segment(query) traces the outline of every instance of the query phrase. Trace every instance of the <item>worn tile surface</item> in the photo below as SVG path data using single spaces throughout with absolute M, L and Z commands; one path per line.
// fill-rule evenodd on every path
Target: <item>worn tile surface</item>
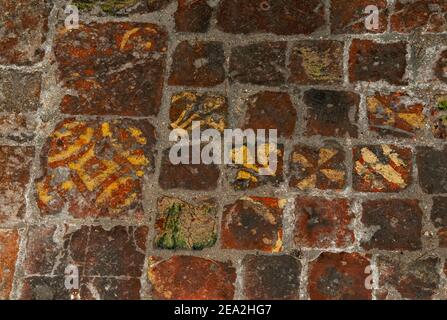
M 128 300 L 231 299 L 291 300 L 324 299 L 447 299 L 447 3 L 442 0 L 0 0 L 0 299 L 86 299 Z M 229 129 L 237 129 L 245 138 L 228 147 Z M 252 148 L 251 137 L 258 138 L 257 148 Z M 79 16 L 69 9 L 67 5 L 77 6 Z

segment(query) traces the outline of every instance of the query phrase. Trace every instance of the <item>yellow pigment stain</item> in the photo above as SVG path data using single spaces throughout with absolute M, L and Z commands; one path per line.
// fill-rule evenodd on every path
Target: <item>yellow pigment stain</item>
M 132 179 L 129 177 L 121 177 L 106 187 L 98 197 L 96 202 L 100 204 L 104 203 L 106 201 L 112 197 L 113 193 L 119 190 L 120 186 L 125 184 Z
M 69 180 L 67 181 L 66 181 L 61 185 L 62 189 L 67 190 L 67 191 L 72 189 L 74 186 L 74 185 L 73 181 Z
M 379 173 L 381 175 L 388 181 L 396 184 L 400 186 L 401 187 L 405 187 L 406 185 L 405 181 L 403 179 L 400 174 L 396 171 L 389 165 L 379 164 L 373 165 L 373 169 Z
M 286 206 L 287 202 L 287 199 L 279 199 L 278 202 L 278 206 L 281 210 L 282 209 Z
M 54 132 L 52 136 L 57 139 L 59 139 L 67 137 L 72 136 L 72 132 L 70 131 L 65 131 L 63 132 L 57 131 L 55 132 Z
M 179 125 L 180 123 L 186 115 L 187 111 L 185 110 L 183 110 L 180 115 L 180 116 L 175 122 L 171 123 L 171 127 L 175 129 L 175 128 L 179 128 Z
M 404 120 L 413 127 L 419 129 L 424 127 L 424 121 L 425 119 L 423 115 L 422 114 L 408 113 L 400 113 L 399 112 L 398 117 Z
M 149 160 L 143 155 L 131 155 L 127 157 L 127 159 L 132 165 L 139 166 L 145 166 L 149 164 Z
M 210 97 L 203 103 L 203 107 L 204 111 L 208 113 L 221 108 L 224 105 L 225 101 L 223 98 L 219 97 Z
M 175 122 L 171 124 L 171 127 L 175 129 L 178 128 L 184 129 L 188 129 L 193 121 L 200 118 L 200 116 L 199 115 L 195 113 L 191 115 L 188 119 L 185 120 L 184 119 L 188 111 L 189 110 L 183 110 L 179 118 Z M 181 123 L 184 120 L 184 121 L 181 125 Z M 201 125 L 203 124 L 201 121 Z
M 368 173 L 368 171 L 366 167 L 359 161 L 357 161 L 355 167 L 356 172 L 360 175 L 363 175 Z
M 268 174 L 272 176 L 276 176 L 276 167 L 274 172 L 269 166 L 270 164 L 270 157 L 272 153 L 276 153 L 276 157 L 277 156 L 281 155 L 281 151 L 277 149 L 275 145 L 269 144 L 261 144 L 258 148 L 257 157 L 258 155 L 258 161 L 262 166 L 262 167 Z
M 329 180 L 334 181 L 343 181 L 345 176 L 345 174 L 343 171 L 331 169 L 322 169 L 320 170 Z
M 85 166 L 89 160 L 93 159 L 94 155 L 94 149 L 92 146 L 77 162 L 73 162 L 69 164 L 69 168 L 76 171 L 79 177 L 83 182 L 88 190 L 91 192 L 103 183 L 107 178 L 118 170 L 119 166 L 115 162 L 108 160 L 101 160 L 101 163 L 107 168 L 95 176 L 91 177 L 85 168 Z
M 380 103 L 376 98 L 372 97 L 373 98 L 368 98 L 367 101 L 369 111 L 373 112 L 371 113 L 376 113 L 379 105 L 380 105 Z
M 253 182 L 257 182 L 258 180 L 257 178 L 250 173 L 245 171 L 239 171 L 237 175 L 237 180 L 249 180 Z
M 255 160 L 254 158 L 249 151 L 249 150 L 246 146 L 242 146 L 242 147 L 235 149 L 232 150 L 231 155 L 232 161 L 236 163 L 237 164 L 242 164 L 245 168 L 254 170 L 255 172 L 259 172 L 258 168 L 255 164 Z
M 119 205 L 118 208 L 123 208 L 128 207 L 134 203 L 137 200 L 138 196 L 136 193 L 133 193 L 129 195 L 124 202 Z
M 157 34 L 157 30 L 153 28 L 149 27 L 146 27 L 145 30 L 150 32 L 151 33 Z
M 301 48 L 301 54 L 304 61 L 303 66 L 306 74 L 310 77 L 314 79 L 325 80 L 330 80 L 334 77 L 332 75 L 328 74 L 326 70 L 329 68 L 332 63 L 330 57 L 330 53 L 328 50 L 321 54 L 319 54 L 312 50 L 308 48 Z
M 322 148 L 319 152 L 319 159 L 318 164 L 319 166 L 327 162 L 332 158 L 338 153 L 337 151 L 332 149 Z
M 62 27 L 58 29 L 57 32 L 60 36 L 64 35 L 72 30 L 64 27 Z
M 135 138 L 138 143 L 142 145 L 143 145 L 147 144 L 147 140 L 143 135 L 142 131 L 136 128 L 132 127 L 131 126 L 128 130 L 133 138 Z
M 190 92 L 182 92 L 182 93 L 174 95 L 171 99 L 171 102 L 174 103 L 181 99 L 185 99 L 189 100 L 193 102 L 195 102 L 197 101 L 197 97 L 194 93 Z
M 38 183 L 37 186 L 37 190 L 40 201 L 46 205 L 48 205 L 48 204 L 53 198 L 52 196 L 48 194 L 47 190 L 42 183 Z
M 222 119 L 220 119 L 218 123 L 217 123 L 210 118 L 207 118 L 206 124 L 210 127 L 217 130 L 221 132 L 223 132 L 226 126 L 226 124 L 224 120 Z
M 301 154 L 297 153 L 293 153 L 292 157 L 292 161 L 295 163 L 300 163 L 303 167 L 308 168 L 312 167 L 312 164 Z
M 130 196 L 125 199 L 122 203 L 118 204 L 116 204 L 114 208 L 108 208 L 111 209 L 112 213 L 116 213 L 119 214 L 123 208 L 129 207 L 130 206 L 136 201 L 138 196 L 137 195 L 136 193 L 132 193 Z M 102 205 L 104 204 L 98 203 L 98 205 Z
M 71 121 L 73 122 L 68 122 L 63 125 L 63 128 L 68 129 L 70 130 L 75 128 L 83 124 L 83 123 L 76 121 Z
M 193 112 L 194 104 L 201 95 L 197 95 L 191 92 L 183 92 L 171 97 L 171 103 L 173 104 L 181 100 L 183 110 L 181 110 L 179 117 L 175 121 L 170 124 L 172 128 L 190 129 L 192 121 L 196 120 L 200 122 L 201 126 L 207 126 L 222 132 L 226 128 L 226 123 L 225 119 L 215 120 L 213 116 L 210 113 L 222 107 L 225 103 L 225 99 L 218 97 L 207 97 L 205 101 L 202 104 L 202 108 L 196 112 Z
M 386 145 L 383 145 L 381 146 L 384 153 L 386 155 L 390 158 L 393 163 L 400 166 L 405 167 L 406 165 L 403 160 L 401 160 L 397 154 L 393 152 L 390 146 Z
M 87 128 L 84 134 L 80 136 L 78 140 L 76 140 L 74 144 L 71 145 L 66 149 L 54 155 L 48 157 L 48 160 L 49 164 L 60 161 L 65 160 L 69 158 L 81 150 L 82 147 L 87 144 L 91 142 L 94 132 L 95 131 L 91 128 Z
M 308 177 L 297 183 L 296 187 L 300 189 L 301 190 L 309 189 L 310 188 L 314 188 L 316 185 L 316 174 L 313 174 Z
M 363 148 L 361 151 L 363 159 L 368 163 L 373 170 L 379 174 L 385 179 L 390 182 L 398 185 L 405 188 L 406 184 L 402 177 L 391 165 L 379 163 L 379 159 L 367 148 Z M 356 165 L 356 170 L 362 170 L 362 168 Z
M 112 132 L 111 132 L 109 123 L 103 123 L 101 124 L 101 128 L 102 136 L 105 137 L 112 137 Z
M 276 242 L 275 243 L 274 247 L 272 248 L 272 252 L 277 253 L 282 251 L 283 242 L 282 241 L 282 236 L 280 231 L 278 231 L 277 236 L 278 238 Z
M 382 108 L 383 112 L 387 115 L 387 119 L 384 124 L 389 125 L 393 125 L 395 122 L 395 116 L 394 111 L 387 107 L 383 106 L 379 100 L 375 98 L 368 98 L 367 102 L 368 108 L 368 109 L 371 113 L 375 113 L 379 110 L 379 106 Z
M 125 47 L 131 36 L 136 33 L 141 29 L 139 28 L 134 28 L 132 29 L 127 31 L 124 35 L 120 45 L 120 50 L 123 50 Z
M 385 155 L 389 156 L 392 152 L 392 150 L 390 146 L 388 145 L 381 145 L 381 147 Z

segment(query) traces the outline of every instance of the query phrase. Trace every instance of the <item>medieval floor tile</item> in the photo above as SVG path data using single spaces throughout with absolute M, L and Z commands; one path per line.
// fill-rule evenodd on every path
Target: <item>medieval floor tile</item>
M 226 206 L 223 216 L 221 232 L 222 234 L 222 248 L 227 249 L 252 250 L 258 250 L 268 252 L 280 252 L 282 248 L 283 231 L 282 218 L 285 201 L 281 199 L 269 198 L 246 197 L 238 200 L 233 204 Z
M 94 23 L 80 26 L 80 28 L 68 31 L 62 26 L 58 31 L 55 42 L 55 54 L 58 65 L 58 77 L 65 88 L 73 92 L 65 96 L 62 102 L 61 111 L 68 114 L 139 116 L 157 115 L 160 108 L 163 86 L 163 75 L 165 68 L 165 53 L 167 49 L 167 33 L 160 27 L 154 24 L 132 23 Z
M 0 146 L 0 173 L 1 177 L 0 188 L 0 223 L 7 222 L 14 222 L 23 220 L 26 210 L 26 199 L 27 187 L 30 181 L 30 168 L 32 164 L 34 156 L 34 147 L 22 147 Z
M 358 146 L 353 149 L 354 160 L 353 177 L 353 188 L 358 191 L 369 192 L 394 192 L 408 188 L 412 181 L 411 172 L 412 174 L 412 153 L 410 149 L 397 147 L 392 145 L 373 145 L 371 146 Z
M 204 248 L 211 247 L 216 243 L 217 237 L 217 229 L 216 220 L 218 208 L 215 199 L 206 199 L 200 200 L 193 204 L 176 198 L 168 197 L 163 197 L 158 200 L 157 216 L 155 228 L 156 232 L 155 244 L 157 248 L 166 249 L 179 249 L 200 250 Z
M 324 252 L 315 260 L 310 263 L 309 270 L 309 278 L 308 289 L 311 300 L 372 300 L 371 290 L 365 287 L 366 279 L 368 275 L 365 271 L 371 263 L 368 257 L 357 253 L 334 253 Z
M 59 123 L 45 144 L 41 154 L 42 175 L 36 182 L 35 186 L 38 205 L 42 215 L 51 215 L 66 211 L 71 215 L 78 218 L 95 217 L 104 217 L 119 218 L 123 216 L 134 216 L 141 219 L 143 215 L 142 204 L 142 178 L 147 173 L 153 171 L 154 165 L 154 158 L 155 134 L 153 126 L 147 120 L 122 120 L 102 121 L 98 120 L 84 121 L 73 119 L 68 119 Z
M 156 258 L 152 258 L 148 274 L 149 279 L 152 286 L 152 294 L 155 299 L 170 300 L 229 300 L 234 298 L 234 283 L 236 279 L 235 269 L 231 264 L 192 256 L 175 256 L 169 259 L 163 260 Z

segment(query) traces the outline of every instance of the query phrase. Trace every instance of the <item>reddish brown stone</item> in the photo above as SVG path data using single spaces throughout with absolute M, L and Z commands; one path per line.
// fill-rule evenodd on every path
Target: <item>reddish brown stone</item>
M 267 143 L 268 144 L 260 144 L 258 143 L 252 151 L 246 144 L 239 148 L 234 148 L 231 152 L 233 164 L 229 165 L 230 171 L 228 179 L 235 190 L 242 190 L 253 189 L 267 185 L 278 187 L 284 180 L 284 146 L 281 144 L 276 145 Z M 276 152 L 276 164 L 268 162 L 272 152 Z M 265 153 L 266 157 L 261 160 L 257 153 L 260 152 Z M 261 175 L 261 169 L 267 170 L 268 175 Z M 243 160 L 239 162 L 238 156 Z
M 371 235 L 368 240 L 363 241 L 362 246 L 366 249 L 395 250 L 416 250 L 421 249 L 422 211 L 417 200 L 405 200 L 391 199 L 389 200 L 378 200 L 368 201 L 363 203 L 363 211 L 361 220 L 364 225 L 370 229 Z
M 140 279 L 135 278 L 125 279 L 121 279 L 110 277 L 80 277 L 79 282 L 80 287 L 79 290 L 65 289 L 65 277 L 61 276 L 31 276 L 23 279 L 23 284 L 20 299 L 29 300 L 136 300 L 140 299 L 140 294 L 141 284 Z
M 148 10 L 152 12 L 153 11 L 157 11 L 165 8 L 174 0 L 146 0 L 148 6 Z
M 29 142 L 33 140 L 35 136 L 37 126 L 34 115 L 11 114 L 7 115 L 0 116 L 0 138 L 5 140 L 20 143 Z
M 432 131 L 435 138 L 442 139 L 447 139 L 447 95 L 438 95 L 433 98 L 431 102 L 430 115 L 432 126 Z
M 210 87 L 215 86 L 221 83 L 225 80 L 225 75 L 224 62 L 225 62 L 223 46 L 221 42 L 207 42 L 199 41 L 192 43 L 184 41 L 177 46 L 173 55 L 173 62 L 171 68 L 171 73 L 169 79 L 169 85 L 203 87 Z
M 429 147 L 417 147 L 417 163 L 419 178 L 419 184 L 424 192 L 430 194 L 436 194 L 447 193 L 447 146 L 442 149 L 437 149 Z
M 349 61 L 349 78 L 351 82 L 365 81 L 372 82 L 383 80 L 395 85 L 403 85 L 407 83 L 405 76 L 407 64 L 406 59 L 406 55 L 407 51 L 405 42 L 384 43 L 380 43 L 369 40 L 353 40 L 350 50 Z
M 441 260 L 437 257 L 429 257 L 419 256 L 416 258 L 405 258 L 404 256 L 392 257 L 380 256 L 378 260 L 377 266 L 379 270 L 379 287 L 392 288 L 400 294 L 401 298 L 418 300 L 425 299 L 431 299 L 440 285 L 440 276 L 438 272 Z M 386 300 L 387 294 L 384 298 Z
M 22 280 L 22 286 L 20 299 L 25 300 L 71 300 L 72 296 L 75 297 L 76 291 L 72 290 L 67 290 L 65 286 L 65 276 L 51 277 L 31 276 L 33 277 L 27 277 Z
M 138 116 L 156 115 L 160 108 L 163 85 L 163 75 L 165 67 L 165 52 L 167 48 L 167 34 L 156 25 L 140 23 L 121 23 L 112 23 L 81 25 L 79 29 L 68 31 L 59 28 L 55 42 L 55 54 L 59 72 L 59 79 L 65 88 L 72 90 L 76 93 L 65 95 L 61 105 L 62 112 L 69 114 L 107 115 Z
M 302 198 L 297 198 L 295 205 L 295 215 L 296 219 L 295 230 L 295 242 L 297 246 L 317 249 L 332 248 L 342 248 L 347 247 L 353 244 L 355 239 L 354 233 L 350 226 L 353 221 L 353 216 L 349 211 L 350 206 L 347 199 Z
M 104 275 L 113 276 L 123 276 L 140 278 L 144 261 L 148 231 L 147 227 L 131 227 L 117 226 L 108 231 L 99 227 L 83 228 L 80 232 L 87 236 L 88 229 L 89 240 L 87 244 L 88 250 L 85 255 L 85 275 L 100 276 Z
M 260 140 L 256 141 L 256 146 L 250 142 L 240 147 L 234 147 L 231 152 L 233 164 L 229 166 L 231 169 L 229 175 L 230 184 L 237 190 L 253 189 L 265 185 L 278 186 L 284 179 L 283 171 L 284 169 L 284 148 L 283 144 L 276 144 L 271 143 L 271 136 L 269 130 L 276 130 L 278 137 L 290 138 L 294 132 L 297 113 L 288 93 L 263 91 L 255 95 L 248 97 L 246 102 L 247 106 L 245 114 L 241 119 L 240 127 L 247 132 L 251 131 Z M 264 138 L 263 140 L 257 130 L 264 130 Z M 261 174 L 261 169 L 269 171 L 267 175 Z M 269 158 L 274 156 L 276 152 L 276 158 L 270 163 Z M 265 155 L 265 157 L 260 157 L 260 154 Z
M 245 1 L 247 0 L 224 0 L 220 2 L 217 18 L 217 24 L 219 28 L 225 32 L 232 33 L 272 33 L 280 35 L 307 34 L 311 34 L 324 26 L 326 22 L 325 15 L 325 6 L 323 1 L 317 0 L 300 1 L 294 0 L 273 1 L 257 0 Z
M 148 233 L 148 227 L 134 227 L 116 226 L 107 231 L 99 226 L 83 226 L 77 230 L 72 227 L 39 227 L 31 227 L 28 235 L 29 239 L 27 244 L 24 265 L 26 275 L 39 275 L 43 276 L 58 275 L 63 275 L 66 267 L 71 264 L 79 267 L 79 274 L 88 277 L 118 277 L 137 278 L 141 277 L 145 256 L 146 244 Z
M 48 0 L 2 0 L 0 4 L 0 32 L 1 36 L 0 45 L 0 64 L 6 64 L 29 65 L 39 62 L 43 59 L 44 53 L 43 45 L 46 40 L 46 34 L 48 31 L 48 18 L 52 5 L 52 1 Z
M 248 255 L 243 260 L 243 287 L 245 298 L 252 300 L 298 300 L 299 296 L 301 264 L 295 257 L 286 255 L 274 256 L 264 256 Z
M 162 2 L 169 3 L 170 0 L 166 1 L 164 0 L 160 1 L 142 0 L 123 0 L 119 1 L 109 0 L 75 0 L 71 3 L 79 8 L 79 10 L 83 11 L 87 11 L 91 14 L 106 15 L 120 16 L 127 15 L 131 13 L 144 13 L 149 11 L 148 5 L 150 6 L 152 1 L 152 10 L 161 5 Z
M 290 58 L 289 68 L 291 74 L 289 78 L 290 82 L 302 85 L 331 84 L 341 83 L 343 80 L 343 43 L 338 41 L 322 40 L 297 41 L 293 45 Z
M 336 34 L 353 33 L 351 34 L 372 33 L 384 33 L 387 29 L 388 21 L 388 15 L 387 0 L 338 0 L 331 2 L 331 29 L 332 33 Z M 365 9 L 370 5 L 375 5 L 379 10 L 379 22 L 378 29 L 367 29 L 365 25 L 365 18 L 371 14 L 369 13 L 365 13 Z
M 433 206 L 431 212 L 431 219 L 434 226 L 438 228 L 439 246 L 444 248 L 447 247 L 447 197 L 433 197 Z
M 26 208 L 25 198 L 27 186 L 30 178 L 30 170 L 34 155 L 34 147 L 22 147 L 0 146 L 0 174 L 1 178 L 0 187 L 0 223 L 9 222 L 16 222 L 22 219 Z
M 0 229 L 0 296 L 0 300 L 4 300 L 9 298 L 11 292 L 15 270 L 16 261 L 18 256 L 19 246 L 19 235 L 17 230 L 7 229 Z
M 213 9 L 208 5 L 206 0 L 178 0 L 178 8 L 175 14 L 176 30 L 179 32 L 193 32 L 202 33 L 207 31 L 209 27 Z
M 242 127 L 244 129 L 251 129 L 255 130 L 262 129 L 266 130 L 266 135 L 268 135 L 268 130 L 273 129 L 277 130 L 277 136 L 280 137 L 289 138 L 293 135 L 296 123 L 297 112 L 290 98 L 289 94 L 281 92 L 263 91 L 251 96 L 247 100 L 247 108 Z
M 290 181 L 289 186 L 302 190 L 315 189 L 343 189 L 346 185 L 346 177 L 347 175 L 345 163 L 345 153 L 341 147 L 335 143 L 330 143 L 326 142 L 322 148 L 317 148 L 304 145 L 298 145 L 294 147 L 290 156 L 289 171 Z
M 232 81 L 246 84 L 249 83 L 257 85 L 276 86 L 283 84 L 285 80 L 285 75 L 286 71 L 285 67 L 286 55 L 286 42 L 261 42 L 243 46 L 236 47 L 232 49 L 230 61 L 230 77 Z
M 221 234 L 222 240 L 222 248 L 227 249 L 252 250 L 258 250 L 268 252 L 278 252 L 282 251 L 282 238 L 283 234 L 282 225 L 282 217 L 285 200 L 272 198 L 245 197 L 238 200 L 233 204 L 226 206 L 223 214 Z
M 172 164 L 169 158 L 169 149 L 164 152 L 160 171 L 159 184 L 162 189 L 184 189 L 198 191 L 205 191 L 216 190 L 220 176 L 220 171 L 217 165 L 213 164 L 208 165 L 203 163 L 199 164 Z
M 354 165 L 353 170 L 353 187 L 356 191 L 369 192 L 396 192 L 408 188 L 412 181 L 412 154 L 410 148 L 403 148 L 390 145 L 370 145 L 368 146 L 357 146 L 353 148 Z
M 214 246 L 217 240 L 217 214 L 218 210 L 216 200 L 214 199 L 202 199 L 194 201 L 194 204 L 182 200 L 177 198 L 167 197 L 163 197 L 158 200 L 157 210 L 157 216 L 155 226 L 156 235 L 155 240 L 156 247 L 163 249 L 177 249 L 200 250 L 205 248 Z
M 228 126 L 228 105 L 227 100 L 224 96 L 212 93 L 202 93 L 191 91 L 182 91 L 172 96 L 171 101 L 171 106 L 169 114 L 171 124 L 170 125 L 170 129 L 178 129 L 178 128 L 191 131 L 193 121 L 200 121 L 201 130 L 211 129 L 215 129 L 221 132 Z
M 306 135 L 316 135 L 340 137 L 358 137 L 357 121 L 358 117 L 358 108 L 360 101 L 360 95 L 350 92 L 312 89 L 304 92 L 304 102 L 308 108 L 307 128 Z
M 82 286 L 80 292 L 80 298 L 84 300 L 137 300 L 141 299 L 140 294 L 141 286 L 141 282 L 139 278 L 122 279 L 111 277 L 86 277 L 81 279 Z
M 82 121 L 67 119 L 58 124 L 56 128 L 47 141 L 41 153 L 43 175 L 36 180 L 37 203 L 43 215 L 56 214 L 65 209 L 74 217 L 104 217 L 119 218 L 125 215 L 132 215 L 139 219 L 143 218 L 142 199 L 142 176 L 154 169 L 154 157 L 155 135 L 153 126 L 146 120 L 123 120 L 101 121 L 96 120 Z
M 152 294 L 154 299 L 169 300 L 229 300 L 233 299 L 235 290 L 234 285 L 236 278 L 235 270 L 230 264 L 202 258 L 190 256 L 175 256 L 166 260 L 154 259 L 153 257 L 149 269 L 149 279 L 152 285 Z
M 33 112 L 37 111 L 40 105 L 41 83 L 41 73 L 30 73 L 13 70 L 4 70 L 0 72 L 0 113 L 0 139 L 17 143 L 31 142 L 34 139 L 36 126 L 36 116 Z
M 131 13 L 143 13 L 157 11 L 166 8 L 174 0 L 122 0 L 118 1 L 112 0 L 75 0 L 71 3 L 79 8 L 79 10 L 83 11 L 87 11 L 91 14 L 103 15 L 107 15 L 122 16 L 127 15 Z
M 371 290 L 366 288 L 367 279 L 368 275 L 367 271 L 370 264 L 369 257 L 363 255 L 358 253 L 334 253 L 324 252 L 314 261 L 309 264 L 309 269 L 308 292 L 312 300 L 368 300 L 372 299 Z
M 3 69 L 0 73 L 0 112 L 7 112 L 22 113 L 36 111 L 40 105 L 41 81 L 41 73 L 28 73 L 11 70 L 7 71 Z
M 447 50 L 443 50 L 445 51 L 440 52 L 439 56 L 433 68 L 434 74 L 438 79 L 444 83 L 447 83 Z
M 30 227 L 30 228 L 27 234 L 26 257 L 23 264 L 25 274 L 30 274 L 45 275 L 53 273 L 53 269 L 58 253 L 58 247 L 53 236 L 56 232 L 57 228 L 48 226 L 44 227 L 35 227 Z M 85 249 L 85 238 L 84 241 L 78 238 L 73 242 L 80 242 Z M 58 230 L 62 234 L 65 230 Z M 59 274 L 64 271 L 59 270 Z M 80 259 L 72 258 L 78 261 Z
M 415 100 L 405 94 L 400 92 L 396 92 L 388 95 L 382 95 L 377 93 L 375 96 L 371 96 L 367 98 L 367 102 L 369 125 L 370 130 L 376 131 L 381 136 L 385 136 L 389 135 L 399 137 L 414 137 L 416 132 L 424 128 L 425 124 L 424 107 L 423 103 L 418 100 Z
M 441 0 L 417 0 L 409 2 L 410 1 L 397 0 L 395 4 L 394 12 L 391 17 L 391 30 L 400 33 L 411 33 L 416 31 L 437 32 L 445 32 L 447 29 L 447 25 L 445 16 L 447 12 L 447 4 Z

